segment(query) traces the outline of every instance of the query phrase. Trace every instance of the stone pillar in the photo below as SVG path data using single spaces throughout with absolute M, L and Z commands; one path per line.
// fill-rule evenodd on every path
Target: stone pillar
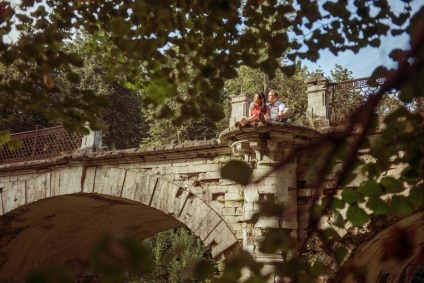
M 278 255 L 262 254 L 259 249 L 260 244 L 269 228 L 281 228 L 291 230 L 291 236 L 296 239 L 298 230 L 297 211 L 296 168 L 298 167 L 294 159 L 293 162 L 287 164 L 284 168 L 274 172 L 264 180 L 257 184 L 247 186 L 244 190 L 243 223 L 243 248 L 248 251 L 260 262 L 265 263 L 265 268 L 264 272 L 270 272 L 272 267 L 271 263 L 284 260 Z M 268 140 L 266 141 L 251 141 L 249 151 L 256 159 L 256 167 L 253 173 L 253 178 L 255 179 L 266 174 L 275 165 L 291 152 L 291 145 L 274 140 Z M 272 200 L 277 203 L 281 203 L 285 206 L 284 214 L 274 218 L 269 217 L 261 219 L 255 224 L 250 223 L 253 214 L 259 211 L 259 203 L 267 200 Z
M 77 150 L 80 152 L 93 151 L 99 150 L 102 146 L 102 132 L 100 131 L 92 131 L 89 127 L 87 122 L 85 126 L 89 129 L 89 134 L 84 136 L 82 139 L 81 147 Z
M 328 79 L 324 77 L 323 73 L 314 73 L 309 80 L 306 81 L 307 89 L 308 106 L 307 109 L 307 116 L 311 123 L 311 127 L 320 128 L 329 127 L 330 114 L 329 107 L 329 98 Z
M 231 95 L 231 115 L 229 123 L 229 127 L 234 126 L 234 123 L 244 117 L 248 117 L 249 106 L 251 102 L 250 94 L 246 93 L 242 93 L 239 95 Z

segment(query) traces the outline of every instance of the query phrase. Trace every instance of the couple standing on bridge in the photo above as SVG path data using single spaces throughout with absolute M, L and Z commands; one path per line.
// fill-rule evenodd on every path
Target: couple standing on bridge
M 287 119 L 290 114 L 290 109 L 286 107 L 284 103 L 278 101 L 278 92 L 274 90 L 271 90 L 268 95 L 268 104 L 266 101 L 265 94 L 262 92 L 255 93 L 254 100 L 250 105 L 249 110 L 249 118 L 243 118 L 235 123 L 235 127 L 241 128 L 250 123 L 253 123 L 254 127 L 257 127 L 260 122 L 263 126 L 267 126 L 268 121 L 273 121 L 281 123 L 286 123 Z

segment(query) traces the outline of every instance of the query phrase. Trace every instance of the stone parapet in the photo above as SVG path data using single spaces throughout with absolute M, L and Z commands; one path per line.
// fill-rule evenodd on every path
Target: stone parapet
M 83 162 L 87 165 L 100 165 L 145 162 L 145 161 L 154 162 L 163 161 L 168 162 L 174 160 L 200 158 L 213 158 L 217 156 L 224 156 L 230 154 L 232 150 L 225 144 L 221 144 L 218 140 L 214 139 L 213 140 L 188 142 L 183 144 L 173 145 L 147 146 L 139 148 L 111 151 L 102 151 L 94 152 L 90 151 L 64 155 L 50 159 L 36 160 L 6 164 L 0 164 L 0 173 L 27 169 L 53 166 L 54 165 L 63 165 Z

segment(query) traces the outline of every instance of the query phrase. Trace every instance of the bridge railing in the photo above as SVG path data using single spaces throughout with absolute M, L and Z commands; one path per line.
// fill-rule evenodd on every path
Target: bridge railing
M 359 78 L 355 79 L 330 83 L 328 84 L 330 93 L 330 124 L 334 126 L 346 125 L 350 116 L 356 108 L 365 102 L 369 96 L 378 92 L 380 88 L 380 85 L 384 83 L 385 79 L 379 79 L 376 86 L 369 85 L 368 82 L 370 78 Z M 399 106 L 400 102 L 397 98 L 398 92 L 395 90 L 388 92 L 382 100 L 377 110 L 377 114 L 383 117 L 385 116 L 398 106 Z
M 6 144 L 1 147 L 0 154 L 0 164 L 19 162 L 23 161 L 50 158 L 73 152 L 81 146 L 82 135 L 75 133 L 69 133 L 61 126 L 42 129 L 35 128 L 37 130 L 13 134 L 11 135 L 11 139 L 20 139 L 22 145 L 18 150 L 10 150 Z

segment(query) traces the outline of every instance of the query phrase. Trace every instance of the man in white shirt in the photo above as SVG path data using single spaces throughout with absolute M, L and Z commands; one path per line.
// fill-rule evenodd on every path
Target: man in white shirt
M 267 103 L 267 112 L 265 115 L 261 115 L 264 120 L 269 121 L 274 121 L 282 123 L 286 122 L 290 114 L 290 109 L 286 107 L 287 106 L 283 103 L 278 101 L 278 92 L 274 90 L 271 90 L 268 95 L 268 99 L 269 103 Z M 264 123 L 263 119 L 260 118 L 262 123 Z

